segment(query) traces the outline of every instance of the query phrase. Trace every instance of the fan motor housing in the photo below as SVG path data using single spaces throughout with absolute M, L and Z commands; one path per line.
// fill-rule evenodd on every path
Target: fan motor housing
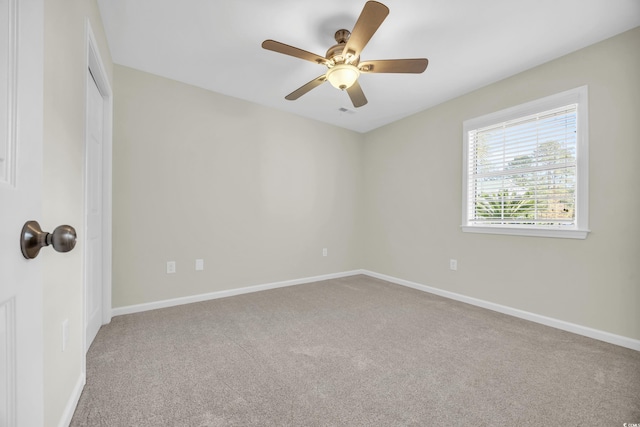
M 346 58 L 342 55 L 346 44 L 349 38 L 351 33 L 345 29 L 341 29 L 336 32 L 334 36 L 337 43 L 328 49 L 325 56 L 330 62 L 330 67 L 334 65 L 346 63 L 352 65 L 357 66 L 359 62 L 359 57 L 349 56 Z

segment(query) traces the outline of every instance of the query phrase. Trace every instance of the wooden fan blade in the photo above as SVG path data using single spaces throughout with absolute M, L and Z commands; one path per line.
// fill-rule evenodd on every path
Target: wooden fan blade
M 321 56 L 315 54 L 292 46 L 279 42 L 272 40 L 265 40 L 262 44 L 262 48 L 269 50 L 298 58 L 320 64 L 325 64 L 327 61 L 327 59 Z
M 428 65 L 428 60 L 425 58 L 420 58 L 418 59 L 407 59 L 385 60 L 377 60 L 361 62 L 358 66 L 359 70 L 364 73 L 420 73 L 424 72 Z
M 360 107 L 364 105 L 368 102 L 364 94 L 362 89 L 357 80 L 351 87 L 346 89 L 347 92 L 353 104 L 356 108 Z
M 352 31 L 343 51 L 343 57 L 350 53 L 355 56 L 359 56 L 361 52 L 382 23 L 389 13 L 389 9 L 381 3 L 374 1 L 368 1 L 365 5 Z
M 290 100 L 295 100 L 320 85 L 326 81 L 326 75 L 322 75 L 302 86 L 285 97 L 285 99 Z

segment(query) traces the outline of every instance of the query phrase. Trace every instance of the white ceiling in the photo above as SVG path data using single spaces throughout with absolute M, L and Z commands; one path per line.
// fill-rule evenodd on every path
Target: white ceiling
M 640 0 L 382 0 L 391 12 L 363 51 L 360 60 L 412 58 L 425 57 L 431 62 L 423 74 L 369 74 L 360 76 L 360 83 L 370 103 L 355 110 L 348 96 L 326 83 L 294 101 L 285 101 L 284 96 L 325 72 L 324 66 L 262 49 L 260 44 L 266 39 L 273 39 L 323 56 L 328 48 L 335 43 L 333 35 L 340 28 L 352 29 L 364 5 L 364 0 L 98 0 L 113 59 L 115 63 L 184 82 L 220 93 L 329 123 L 359 132 L 365 132 L 451 99 L 640 25 Z M 339 112 L 340 107 L 350 108 L 350 112 Z

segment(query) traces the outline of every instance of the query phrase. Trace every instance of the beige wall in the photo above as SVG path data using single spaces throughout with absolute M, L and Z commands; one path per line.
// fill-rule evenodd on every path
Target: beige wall
M 640 173 L 634 164 L 640 156 L 637 119 L 640 108 L 640 29 L 636 29 L 369 133 L 361 135 L 116 65 L 115 69 L 114 168 L 114 264 L 113 307 L 119 307 L 259 284 L 362 268 L 468 296 L 640 340 L 640 263 L 640 227 L 631 213 L 640 211 L 640 198 L 629 196 L 640 183 Z M 462 121 L 586 84 L 589 88 L 590 132 L 590 236 L 585 240 L 469 234 L 461 232 Z M 165 262 L 176 260 L 178 273 L 166 275 Z M 205 272 L 194 272 L 194 259 L 205 258 Z M 458 272 L 449 271 L 449 258 L 458 259 Z M 320 257 L 322 247 L 329 247 L 328 258 Z
M 357 260 L 358 249 L 356 236 L 360 190 L 362 135 L 121 66 L 115 66 L 113 222 L 113 308 L 254 285 L 346 271 L 359 267 Z M 169 275 L 165 272 L 167 261 L 177 261 L 177 273 Z M 194 263 L 197 258 L 205 259 L 205 271 L 195 272 Z M 322 257 L 322 248 L 328 248 L 328 257 Z
M 58 224 L 72 224 L 79 233 L 78 244 L 72 252 L 63 255 L 51 250 L 41 252 L 44 281 L 44 383 L 45 426 L 58 425 L 82 373 L 83 348 L 83 306 L 82 257 L 84 246 L 82 232 L 84 228 L 84 120 L 86 55 L 85 19 L 89 17 L 108 74 L 112 75 L 112 64 L 101 21 L 95 0 L 78 1 L 46 0 L 44 23 L 44 127 L 43 214 L 41 224 L 46 231 L 52 231 Z M 69 319 L 69 332 L 68 347 L 64 353 L 61 349 L 61 326 L 65 319 Z
M 364 146 L 364 230 L 362 243 L 364 268 L 380 273 L 635 339 L 640 339 L 640 227 L 636 213 L 640 211 L 640 169 L 637 164 L 640 157 L 640 27 L 621 35 L 476 91 L 367 134 Z M 465 120 L 576 87 L 589 85 L 590 175 L 590 234 L 586 240 L 577 240 L 473 234 L 461 232 L 462 124 Z M 458 271 L 449 271 L 449 258 L 458 259 Z

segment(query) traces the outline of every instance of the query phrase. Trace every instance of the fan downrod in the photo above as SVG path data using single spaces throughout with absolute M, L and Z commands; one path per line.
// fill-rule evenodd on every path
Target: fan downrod
M 334 36 L 335 39 L 338 44 L 345 44 L 349 38 L 351 34 L 352 33 L 348 30 L 344 29 L 337 30 Z

